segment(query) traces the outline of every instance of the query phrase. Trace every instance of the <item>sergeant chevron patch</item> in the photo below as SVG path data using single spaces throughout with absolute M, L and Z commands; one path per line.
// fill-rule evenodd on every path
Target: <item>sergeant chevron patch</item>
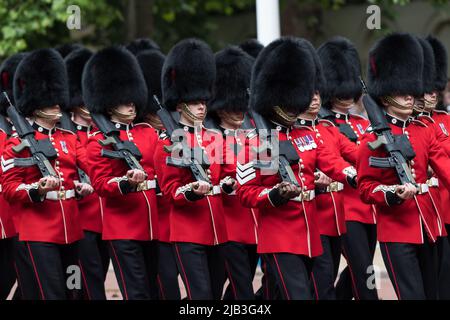
M 241 186 L 249 181 L 250 181 L 256 177 L 256 172 L 253 166 L 253 162 L 249 162 L 249 163 L 243 165 L 238 162 L 237 163 L 237 170 L 236 179 Z
M 2 155 L 1 160 L 1 166 L 2 172 L 5 172 L 14 167 L 14 159 L 5 160 Z

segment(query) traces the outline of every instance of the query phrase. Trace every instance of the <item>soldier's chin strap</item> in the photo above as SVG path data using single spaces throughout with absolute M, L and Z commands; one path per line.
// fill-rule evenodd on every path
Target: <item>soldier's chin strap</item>
M 81 117 L 82 118 L 89 121 L 92 119 L 90 113 L 84 106 L 79 106 L 81 107 L 77 107 L 77 112 Z
M 416 112 L 420 113 L 427 112 L 424 106 L 425 104 L 425 99 L 423 98 L 416 98 L 414 103 L 413 108 Z
M 396 99 L 391 96 L 386 96 L 382 99 L 387 103 L 389 104 L 393 107 L 402 110 L 410 110 L 414 109 L 414 105 L 411 107 L 404 105 L 398 102 Z
M 124 123 L 128 122 L 132 122 L 136 117 L 136 113 L 135 111 L 133 112 L 125 113 L 118 111 L 115 107 L 113 110 L 112 108 L 111 114 L 115 116 L 120 122 L 124 122 Z
M 273 109 L 277 117 L 286 125 L 292 125 L 297 120 L 297 116 L 291 116 L 285 113 L 283 109 L 279 106 L 275 106 L 274 109 Z
M 57 121 L 62 117 L 62 113 L 58 112 L 59 113 L 49 113 L 45 112 L 40 109 L 39 109 L 34 112 L 34 115 L 39 118 L 46 119 L 52 121 Z
M 192 122 L 196 123 L 197 122 L 203 122 L 203 117 L 198 117 L 193 113 L 192 112 L 189 108 L 189 106 L 185 103 L 183 103 L 182 106 L 182 112 L 183 110 L 185 114 Z
M 423 99 L 424 101 L 424 108 L 426 112 L 430 112 L 434 110 L 437 104 L 437 101 L 431 101 L 425 98 Z

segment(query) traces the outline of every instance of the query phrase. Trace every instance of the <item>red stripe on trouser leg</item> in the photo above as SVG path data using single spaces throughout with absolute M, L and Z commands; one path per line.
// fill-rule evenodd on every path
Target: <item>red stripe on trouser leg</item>
M 285 293 L 287 300 L 290 300 L 289 294 L 288 293 L 287 288 L 285 284 L 284 278 L 282 274 L 279 266 L 278 261 L 275 254 L 273 254 L 273 257 L 282 283 Z
M 237 299 L 237 294 L 233 279 L 232 280 L 231 272 L 229 268 L 229 264 L 228 264 L 227 260 L 225 260 L 225 264 L 228 275 L 228 276 L 230 283 L 231 287 L 232 285 L 233 295 L 234 293 L 234 297 L 237 301 L 238 297 Z
M 112 241 L 109 241 L 111 247 L 113 252 L 114 257 L 116 261 L 117 265 L 119 269 L 119 272 L 123 288 L 125 296 L 124 298 L 125 300 L 129 300 L 127 291 L 124 277 L 120 263 L 114 247 L 112 243 Z
M 92 300 L 88 286 L 86 276 L 84 272 L 84 270 L 82 266 L 81 260 L 78 260 L 78 261 L 80 268 L 83 279 L 83 282 L 86 289 L 87 297 L 88 295 L 88 300 Z
M 181 259 L 178 248 L 177 244 L 175 244 L 176 254 L 177 254 L 177 258 L 180 264 L 182 270 L 183 276 L 185 280 L 185 284 L 188 297 L 189 300 L 192 300 L 191 292 L 189 282 L 185 271 L 184 266 Z
M 40 279 L 38 273 L 35 263 L 34 258 L 31 251 L 31 248 L 28 242 L 26 243 L 31 260 L 35 274 L 37 280 L 41 295 L 43 301 L 45 298 L 43 290 Z
M 399 300 L 401 300 L 401 297 L 399 287 L 396 279 L 396 275 L 394 270 L 393 265 L 391 261 L 389 251 L 385 242 L 384 244 L 385 248 L 388 260 L 388 261 L 391 271 L 393 275 L 394 282 L 396 289 L 397 295 Z

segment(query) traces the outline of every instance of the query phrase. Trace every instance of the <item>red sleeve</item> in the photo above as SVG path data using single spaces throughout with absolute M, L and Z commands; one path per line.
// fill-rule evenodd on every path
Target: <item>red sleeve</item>
M 347 177 L 356 175 L 356 170 L 337 153 L 333 149 L 333 148 L 319 142 L 317 149 L 317 155 L 316 160 L 317 168 L 323 172 L 332 179 L 339 182 L 343 183 L 347 183 Z
M 441 142 L 440 144 L 433 135 L 429 135 L 429 164 L 432 168 L 438 177 L 445 184 L 446 188 L 450 190 L 450 171 L 447 169 L 450 168 L 450 159 L 447 153 L 443 150 Z
M 111 159 L 101 156 L 101 151 L 104 147 L 99 144 L 98 140 L 103 139 L 103 135 L 99 133 L 89 138 L 86 151 L 87 152 L 88 174 L 91 179 L 92 185 L 100 197 L 111 197 L 124 195 L 120 187 L 120 182 L 126 180 L 125 175 L 127 171 L 125 164 L 122 170 L 117 171 L 113 171 L 112 162 L 115 161 L 123 161 Z
M 11 138 L 6 143 L 6 145 L 2 155 L 1 162 L 2 170 L 3 174 L 2 193 L 7 201 L 11 203 L 16 202 L 22 202 L 22 203 L 39 201 L 36 197 L 38 188 L 37 181 L 30 184 L 25 183 L 25 178 L 27 175 L 27 168 L 14 166 L 14 158 L 21 158 L 30 157 L 29 153 L 26 149 L 19 153 L 15 153 L 11 148 L 21 143 L 18 138 Z M 43 198 L 39 200 L 43 202 Z

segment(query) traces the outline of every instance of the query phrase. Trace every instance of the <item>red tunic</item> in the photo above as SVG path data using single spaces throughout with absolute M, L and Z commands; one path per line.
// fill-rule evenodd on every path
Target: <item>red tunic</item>
M 316 195 L 317 217 L 320 234 L 330 236 L 339 236 L 346 233 L 344 202 L 344 197 L 343 190 L 337 191 L 326 191 L 321 194 L 316 187 Z M 339 132 L 332 122 L 325 120 L 314 121 L 301 119 L 300 124 L 310 127 L 314 130 L 317 139 L 322 139 L 328 148 L 332 149 L 343 158 L 352 165 L 356 165 L 356 157 L 357 149 L 356 145 Z M 336 181 L 332 182 L 336 186 L 343 187 L 344 185 Z
M 0 239 L 3 239 L 11 237 L 18 235 L 14 226 L 12 214 L 12 208 L 3 196 L 0 186 Z M 0 153 L 3 153 L 7 138 L 7 134 L 0 129 Z M 0 180 L 1 178 L 3 176 L 0 176 Z
M 103 208 L 101 199 L 96 192 L 79 200 L 78 204 L 81 220 L 82 229 L 93 232 L 100 233 L 102 232 L 102 226 Z M 77 130 L 76 132 L 82 146 L 85 148 L 87 147 L 89 132 L 89 127 L 86 126 L 76 125 Z
M 253 166 L 253 156 L 246 164 L 238 164 L 238 188 L 237 193 L 242 204 L 249 208 L 257 208 L 259 213 L 258 224 L 258 253 L 286 252 L 314 257 L 323 253 L 316 215 L 317 214 L 315 201 L 308 201 L 304 199 L 292 199 L 281 205 L 272 202 L 269 194 L 275 185 L 281 182 L 279 175 L 273 172 L 265 172 Z M 299 162 L 291 165 L 298 183 L 305 193 L 315 191 L 314 174 L 316 167 L 335 180 L 345 183 L 347 175 L 346 171 L 350 169 L 347 163 L 326 147 L 321 140 L 316 139 L 314 130 L 304 126 L 290 130 L 284 127 L 278 126 L 276 128 L 279 132 L 279 141 L 291 141 L 300 158 Z
M 90 171 L 88 173 L 92 180 L 93 186 L 97 193 L 103 200 L 103 240 L 136 240 L 145 241 L 158 239 L 158 223 L 156 195 L 154 186 L 148 190 L 134 191 L 128 193 L 120 187 L 129 168 L 123 159 L 111 159 L 101 156 L 101 150 L 108 147 L 102 147 L 98 141 L 105 138 L 99 131 L 93 131 L 89 138 L 87 148 L 88 162 Z M 142 155 L 140 163 L 144 170 L 148 175 L 147 182 L 154 181 L 155 177 L 153 158 L 157 141 L 157 136 L 153 128 L 149 124 L 140 123 L 133 125 L 125 125 L 115 124 L 120 131 L 120 138 L 124 141 L 128 140 L 135 143 Z
M 53 200 L 37 196 L 37 182 L 42 176 L 37 166 L 25 167 L 18 167 L 14 165 L 14 158 L 24 158 L 30 156 L 29 150 L 25 149 L 19 153 L 15 153 L 12 148 L 20 143 L 20 139 L 15 135 L 7 141 L 2 158 L 3 180 L 3 195 L 9 202 L 14 204 L 14 214 L 20 213 L 20 218 L 17 222 L 20 241 L 34 241 L 64 244 L 72 243 L 82 238 L 82 233 L 76 197 L 61 200 Z M 58 157 L 50 162 L 59 176 L 61 182 L 59 191 L 74 191 L 74 180 L 78 180 L 77 166 L 86 170 L 86 161 L 85 152 L 75 134 L 59 129 L 48 130 L 33 124 L 36 130 L 35 137 L 39 139 L 49 138 L 58 153 Z
M 222 193 L 224 213 L 227 230 L 228 240 L 246 244 L 257 244 L 257 210 L 252 208 L 245 208 L 240 202 L 235 191 L 231 193 Z M 245 141 L 249 138 L 256 135 L 255 130 L 250 131 L 236 130 L 238 131 L 228 130 L 223 130 L 224 137 L 223 150 L 223 162 L 221 176 L 222 178 L 229 177 L 236 178 L 236 166 L 240 156 L 244 153 Z M 252 140 L 257 141 L 257 139 Z
M 223 243 L 227 241 L 227 234 L 223 211 L 222 198 L 220 193 L 213 195 L 208 195 L 192 202 L 185 196 L 186 186 L 194 181 L 191 171 L 187 168 L 182 168 L 166 165 L 166 159 L 171 155 L 164 151 L 163 145 L 171 145 L 170 139 L 166 136 L 158 145 L 155 155 L 155 160 L 157 171 L 158 180 L 164 196 L 170 197 L 170 242 L 187 242 L 205 245 L 213 245 Z M 196 129 L 186 126 L 184 128 L 185 142 L 192 148 L 196 147 L 205 148 L 206 156 L 210 162 L 211 181 L 217 191 L 220 181 L 221 160 L 216 158 L 221 154 L 221 135 L 204 128 Z
M 346 219 L 348 221 L 356 221 L 368 224 L 376 224 L 376 217 L 375 212 L 372 207 L 364 203 L 361 199 L 357 190 L 349 187 L 344 189 L 344 204 Z M 358 138 L 357 144 L 359 145 L 362 137 L 368 127 L 369 127 L 370 123 L 367 119 L 359 115 L 336 113 L 336 118 L 335 120 L 337 124 L 345 123 L 349 124 L 354 131 Z
M 437 237 L 441 235 L 442 223 L 437 211 L 437 206 L 428 192 L 418 194 L 412 199 L 407 200 L 398 205 L 388 205 L 388 197 L 399 182 L 394 169 L 383 169 L 369 166 L 369 156 L 384 157 L 388 156 L 382 148 L 373 151 L 368 148 L 367 143 L 375 140 L 375 134 L 367 133 L 362 141 L 358 156 L 359 190 L 362 198 L 366 203 L 375 204 L 377 211 L 377 228 L 378 240 L 382 242 L 395 242 L 420 244 L 424 242 L 425 238 L 422 231 L 424 229 L 429 239 L 435 242 Z M 450 173 L 442 168 L 450 168 L 450 160 L 440 146 L 431 130 L 422 122 L 416 120 L 404 122 L 388 115 L 391 127 L 394 134 L 406 133 L 417 156 L 409 163 L 417 183 L 425 184 L 428 178 L 427 171 L 429 165 L 434 169 L 439 178 L 447 188 L 450 187 Z

